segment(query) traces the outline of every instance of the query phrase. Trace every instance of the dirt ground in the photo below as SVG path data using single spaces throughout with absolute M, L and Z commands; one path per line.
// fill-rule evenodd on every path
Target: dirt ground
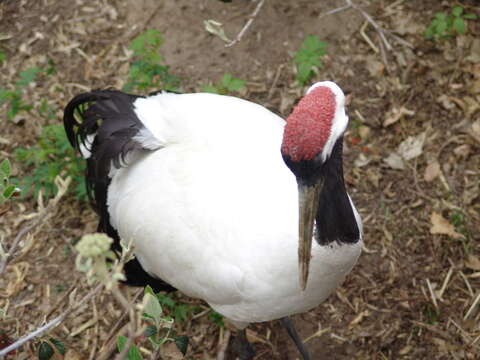
M 390 46 L 383 60 L 378 33 L 357 10 L 351 9 L 324 16 L 327 11 L 344 6 L 344 1 L 267 0 L 240 42 L 229 49 L 221 39 L 206 32 L 203 21 L 213 19 L 223 23 L 226 34 L 234 39 L 259 2 L 238 0 L 227 3 L 215 0 L 101 0 L 97 1 L 25 0 L 4 0 L 0 2 L 0 50 L 7 55 L 0 67 L 0 88 L 12 88 L 19 71 L 32 66 L 46 67 L 52 59 L 57 72 L 26 87 L 23 96 L 35 106 L 9 122 L 2 114 L 0 137 L 0 160 L 7 157 L 14 163 L 14 175 L 20 177 L 29 172 L 11 157 L 15 148 L 35 145 L 43 125 L 60 123 L 64 106 L 73 95 L 94 88 L 123 87 L 132 55 L 126 50 L 132 38 L 150 27 L 159 30 L 165 39 L 160 52 L 172 73 L 181 77 L 181 91 L 198 91 L 203 84 L 217 82 L 225 72 L 248 82 L 242 97 L 260 103 L 285 117 L 305 90 L 296 84 L 292 56 L 307 35 L 316 35 L 328 43 L 328 53 L 313 81 L 327 79 L 337 82 L 348 96 L 349 129 L 345 137 L 345 176 L 350 194 L 363 218 L 365 248 L 357 266 L 339 289 L 313 311 L 293 318 L 314 359 L 480 359 L 480 31 L 479 21 L 468 21 L 468 34 L 438 41 L 425 40 L 423 32 L 436 12 L 449 10 L 455 3 L 480 16 L 478 1 L 355 1 L 384 29 Z M 75 252 L 71 242 L 96 228 L 96 217 L 88 205 L 67 194 L 44 222 L 23 239 L 0 281 L 0 335 L 13 341 L 44 324 L 93 289 L 75 268 Z M 115 358 L 106 344 L 123 311 L 106 290 L 49 333 L 62 341 L 68 350 L 65 359 L 90 359 Z M 202 311 L 175 325 L 179 333 L 191 336 L 187 359 L 216 359 L 231 331 L 219 327 L 206 316 L 206 305 L 177 293 L 178 301 L 198 306 Z M 279 322 L 252 324 L 248 334 L 258 350 L 256 359 L 294 360 L 299 356 Z M 0 237 L 7 250 L 19 232 L 29 226 L 38 207 L 36 199 L 18 199 L 0 208 Z M 10 359 L 36 359 L 37 339 L 21 347 Z M 55 117 L 47 120 L 36 111 L 44 98 L 55 110 Z M 131 298 L 136 289 L 123 289 Z

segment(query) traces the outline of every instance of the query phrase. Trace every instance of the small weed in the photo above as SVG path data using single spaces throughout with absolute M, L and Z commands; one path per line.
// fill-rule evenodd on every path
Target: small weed
M 0 51 L 0 65 L 4 62 L 6 58 L 6 54 L 4 52 Z
M 462 227 L 464 223 L 464 216 L 461 212 L 457 211 L 454 211 L 450 216 L 450 220 L 451 222 L 455 227 L 456 228 Z
M 26 176 L 17 181 L 25 191 L 22 195 L 26 196 L 33 187 L 33 195 L 36 197 L 41 189 L 46 198 L 54 196 L 57 188 L 54 184 L 54 179 L 60 174 L 71 176 L 75 194 L 78 199 L 85 199 L 87 198 L 84 180 L 84 173 L 85 165 L 83 159 L 79 159 L 64 134 L 63 125 L 52 125 L 44 127 L 38 141 L 37 145 L 30 148 L 18 148 L 14 153 L 15 158 L 27 168 L 32 169 L 31 175 Z
M 8 159 L 4 159 L 0 164 L 0 204 L 4 203 L 12 197 L 20 192 L 20 189 L 10 182 L 11 169 L 11 165 Z
M 472 252 L 472 243 L 470 239 L 468 227 L 466 226 L 465 219 L 465 215 L 460 211 L 453 211 L 449 217 L 450 223 L 455 226 L 455 231 L 456 231 L 464 236 L 459 239 L 462 245 L 465 254 L 467 255 Z
M 209 319 L 219 327 L 222 328 L 226 325 L 224 325 L 224 320 L 223 315 L 222 315 L 218 313 L 213 310 L 211 310 L 208 317 L 209 317 Z
M 4 88 L 0 88 L 0 106 L 4 103 L 8 103 L 7 118 L 9 120 L 13 120 L 16 115 L 22 111 L 28 111 L 32 109 L 33 105 L 25 103 L 22 98 L 22 90 L 35 80 L 37 76 L 42 70 L 36 67 L 32 67 L 25 70 L 19 73 L 19 78 L 16 83 L 13 90 L 8 90 Z
M 159 54 L 159 50 L 163 42 L 160 33 L 154 29 L 149 29 L 132 40 L 129 47 L 133 51 L 133 55 L 136 60 L 130 65 L 129 72 L 129 79 L 123 89 L 125 91 L 130 91 L 134 89 L 143 90 L 156 88 L 154 89 L 174 90 L 178 88 L 179 84 L 179 79 L 170 73 L 168 66 L 160 64 L 163 59 Z
M 239 92 L 245 88 L 245 81 L 234 77 L 230 73 L 225 73 L 221 80 L 218 84 L 210 84 L 202 86 L 202 91 L 205 92 L 220 94 L 224 95 L 230 93 Z
M 439 321 L 439 317 L 440 315 L 436 309 L 430 304 L 426 304 L 424 308 L 423 315 L 424 313 L 426 323 L 433 325 Z
M 424 37 L 427 39 L 442 39 L 451 37 L 458 34 L 462 35 L 467 32 L 467 24 L 466 20 L 474 20 L 478 17 L 472 13 L 464 14 L 464 9 L 460 6 L 456 6 L 452 8 L 450 15 L 444 12 L 437 12 L 430 24 L 424 32 Z
M 296 81 L 302 86 L 310 80 L 313 76 L 316 68 L 324 67 L 321 61 L 322 56 L 326 55 L 326 51 L 327 43 L 322 41 L 316 36 L 311 36 L 306 37 L 302 44 L 300 49 L 295 53 L 294 60 L 297 67 Z
M 179 303 L 173 299 L 168 295 L 160 293 L 156 295 L 158 300 L 161 305 L 165 307 L 169 314 L 174 318 L 175 322 L 185 322 L 188 318 L 188 314 L 195 311 L 195 307 L 184 304 Z
M 188 347 L 189 340 L 187 336 L 179 335 L 172 329 L 173 319 L 164 315 L 161 303 L 159 299 L 159 294 L 156 295 L 148 285 L 144 290 L 143 309 L 143 318 L 148 324 L 144 333 L 144 335 L 150 342 L 155 350 L 156 350 L 165 343 L 174 343 L 184 356 L 185 355 Z M 142 357 L 138 347 L 134 344 L 129 348 L 127 355 L 127 360 L 142 360 Z M 127 340 L 124 336 L 120 336 L 117 341 L 117 345 L 119 353 L 123 349 Z M 165 302 L 165 298 L 161 297 Z M 167 300 L 167 304 L 171 301 Z
M 64 284 L 58 284 L 54 285 L 54 292 L 58 294 L 66 290 L 67 288 L 68 287 Z
M 66 354 L 66 349 L 63 343 L 59 340 L 55 338 L 50 337 L 41 341 L 38 347 L 38 360 L 46 360 L 55 359 L 58 357 L 54 354 L 58 354 L 62 356 Z

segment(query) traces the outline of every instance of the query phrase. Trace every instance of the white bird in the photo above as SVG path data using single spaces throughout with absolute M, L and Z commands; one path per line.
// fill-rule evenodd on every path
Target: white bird
M 202 299 L 242 330 L 250 323 L 281 319 L 306 360 L 310 358 L 287 317 L 314 308 L 329 296 L 351 270 L 360 254 L 362 246 L 362 226 L 360 218 L 345 188 L 343 176 L 342 153 L 343 134 L 349 121 L 344 108 L 345 96 L 334 82 L 325 81 L 314 84 L 296 106 L 286 121 L 260 105 L 234 97 L 203 93 L 181 94 L 162 92 L 146 97 L 109 90 L 94 91 L 76 96 L 65 108 L 64 123 L 69 140 L 87 160 L 87 185 L 93 204 L 100 216 L 99 231 L 105 232 L 115 239 L 115 249 L 119 251 L 119 238 L 133 241 L 136 259 L 125 266 L 127 282 L 134 285 L 152 285 L 157 290 L 179 290 L 189 296 Z M 252 358 L 251 351 L 247 349 L 244 359 Z M 244 342 L 244 331 L 239 335 Z

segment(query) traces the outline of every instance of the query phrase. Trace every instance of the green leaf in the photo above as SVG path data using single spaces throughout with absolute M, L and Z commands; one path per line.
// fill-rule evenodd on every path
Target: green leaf
M 11 173 L 11 167 L 10 163 L 8 159 L 4 159 L 0 164 L 0 170 L 6 178 L 9 178 Z
M 175 340 L 175 344 L 182 354 L 185 356 L 186 353 L 188 348 L 189 340 L 188 336 L 176 336 L 174 342 Z
M 174 315 L 176 323 L 177 322 L 181 322 L 186 321 L 188 317 L 188 313 L 192 312 L 193 311 L 193 307 L 183 304 L 179 304 L 181 305 L 176 306 L 174 310 Z
M 452 10 L 451 12 L 453 16 L 458 17 L 460 17 L 463 12 L 464 9 L 460 6 L 455 6 Z
M 458 34 L 465 34 L 466 32 L 466 25 L 463 19 L 459 17 L 456 17 L 453 22 L 453 26 L 455 30 Z
M 157 296 L 156 295 L 152 288 L 150 287 L 152 286 L 147 285 L 144 289 L 144 295 L 149 294 L 153 296 Z
M 303 86 L 313 75 L 313 69 L 315 66 L 319 67 L 323 66 L 321 62 L 320 57 L 326 55 L 326 50 L 327 44 L 319 39 L 317 36 L 310 35 L 306 37 L 302 44 L 300 49 L 295 54 L 294 61 L 297 65 L 297 73 L 296 80 Z
M 223 316 L 213 310 L 212 309 L 209 315 L 209 319 L 219 327 L 223 328 L 224 327 L 224 323 Z
M 436 28 L 436 34 L 440 36 L 444 36 L 446 32 L 447 28 L 447 22 L 439 22 Z
M 298 66 L 297 79 L 303 86 L 310 78 L 312 73 L 312 69 L 310 64 L 306 63 L 303 63 Z
M 467 13 L 469 14 L 465 14 L 463 17 L 464 19 L 475 20 L 477 19 L 477 15 L 472 13 Z
M 201 91 L 203 92 L 219 94 L 219 90 L 216 86 L 209 84 L 202 86 Z
M 6 58 L 6 54 L 4 52 L 0 51 L 0 64 L 1 66 L 2 62 L 4 62 Z
M 143 359 L 139 350 L 136 345 L 132 345 L 129 349 L 128 353 L 127 354 L 127 359 L 130 360 L 143 360 Z M 127 338 L 124 336 L 119 336 L 117 340 L 117 346 L 118 352 L 122 352 L 127 342 Z
M 437 13 L 436 12 L 435 17 L 436 19 L 446 21 L 447 15 L 445 13 L 441 12 Z
M 54 354 L 54 350 L 50 344 L 48 342 L 42 341 L 39 346 L 38 349 L 38 359 L 41 360 L 49 360 Z
M 229 73 L 225 73 L 222 78 L 221 82 L 224 87 L 229 91 L 231 92 L 235 92 L 241 90 L 245 85 L 245 81 L 234 77 L 230 74 Z
M 5 90 L 7 89 L 0 88 L 0 104 L 8 100 L 10 100 L 14 97 L 15 93 L 11 91 Z
M 144 336 L 147 337 L 155 336 L 157 333 L 157 327 L 152 325 L 148 325 L 144 332 Z
M 24 87 L 30 83 L 30 82 L 34 81 L 38 73 L 42 70 L 36 67 L 33 67 L 28 69 L 21 72 L 20 73 L 20 78 L 16 83 L 18 87 Z
M 55 346 L 57 350 L 61 355 L 65 355 L 66 351 L 64 344 L 59 340 L 54 338 L 49 338 L 49 339 L 54 346 Z
M 162 294 L 157 294 L 157 297 L 159 301 L 162 305 L 166 306 L 171 309 L 174 307 L 175 307 L 176 303 L 170 296 Z
M 9 185 L 3 190 L 3 194 L 2 194 L 5 199 L 8 199 L 15 193 L 16 187 L 15 185 Z
M 157 324 L 159 323 L 163 312 L 162 308 L 156 296 L 149 293 L 144 294 L 144 299 L 145 305 L 143 310 L 145 314 L 146 314 L 155 320 Z

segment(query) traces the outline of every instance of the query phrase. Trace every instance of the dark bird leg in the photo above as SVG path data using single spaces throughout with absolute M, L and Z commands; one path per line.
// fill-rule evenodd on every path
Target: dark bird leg
M 281 322 L 287 331 L 291 339 L 292 339 L 301 355 L 302 355 L 303 360 L 309 360 L 311 359 L 309 354 L 305 347 L 296 330 L 291 319 L 289 317 L 285 317 L 280 319 Z
M 244 328 L 243 330 L 239 330 L 233 341 L 232 346 L 232 351 L 237 355 L 236 359 L 243 360 L 250 360 L 254 358 L 255 352 L 254 348 L 248 341 L 246 335 L 246 331 Z

